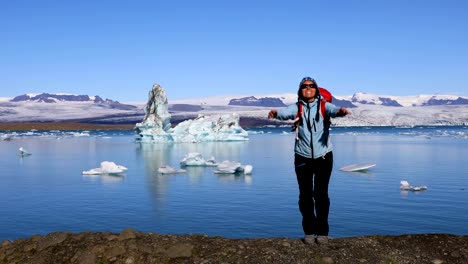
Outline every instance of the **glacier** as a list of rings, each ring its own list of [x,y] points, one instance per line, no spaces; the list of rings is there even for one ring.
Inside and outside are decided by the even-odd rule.
[[[249,140],[248,134],[239,124],[239,115],[236,113],[231,113],[219,115],[200,115],[196,118],[183,121],[174,127],[170,124],[171,115],[168,110],[168,102],[166,94],[163,88],[158,84],[154,84],[148,96],[148,101],[146,105],[145,114],[143,121],[135,125],[135,130],[138,135],[137,141],[146,142],[158,142],[162,143],[183,142],[192,142],[225,141],[244,141]]]

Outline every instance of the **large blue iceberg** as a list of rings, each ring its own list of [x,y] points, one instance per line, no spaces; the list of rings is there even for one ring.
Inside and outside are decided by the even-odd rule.
[[[144,142],[159,142],[163,143],[180,142],[197,142],[220,141],[244,141],[248,140],[248,134],[239,124],[239,115],[235,113],[213,116],[199,115],[197,118],[184,121],[180,123],[176,126],[172,127],[170,121],[171,116],[168,110],[168,102],[166,94],[163,88],[158,84],[154,84],[152,89],[149,93],[149,98],[146,107],[146,112],[143,122],[135,124],[135,131],[139,136],[136,140]]]

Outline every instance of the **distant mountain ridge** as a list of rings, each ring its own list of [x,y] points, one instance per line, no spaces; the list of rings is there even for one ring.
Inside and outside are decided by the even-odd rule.
[[[228,104],[229,105],[250,106],[256,106],[275,107],[282,107],[286,106],[281,99],[271,97],[257,98],[253,96],[248,96],[250,97],[245,97],[237,99],[231,99]]]
[[[337,126],[385,126],[444,125],[468,125],[468,97],[449,95],[387,96],[363,93],[357,93],[351,96],[333,96],[333,103],[350,109],[352,114],[344,118],[334,119],[333,124]],[[24,94],[14,98],[0,97],[0,122],[69,122],[134,124],[141,121],[145,115],[146,102],[136,102],[123,104],[109,99],[104,100],[98,96],[41,93],[43,94]],[[172,116],[171,121],[173,125],[190,118],[196,118],[202,116],[220,115],[230,113],[237,113],[241,118],[241,126],[288,125],[287,121],[282,122],[267,119],[268,112],[273,108],[278,108],[293,104],[297,101],[297,94],[290,93],[286,94],[277,94],[244,96],[229,95],[179,100],[172,100],[168,97],[169,111]],[[229,103],[234,99],[244,99],[235,101],[235,105]]]
[[[397,107],[418,106],[454,105],[468,105],[468,99],[460,96],[446,95],[430,95],[408,96],[384,96],[365,93],[355,93],[354,95],[348,98],[343,98],[339,99],[333,96],[332,102],[336,105],[342,107],[354,108],[360,105],[377,105]],[[291,101],[291,97],[298,97],[294,95],[292,96],[280,96],[276,97],[272,96],[268,97],[261,97],[251,96],[239,98],[234,98],[229,101],[228,105],[249,106],[259,106],[278,107],[285,106],[292,103]]]
[[[100,106],[115,109],[128,110],[137,108],[136,106],[125,104],[120,103],[109,99],[104,100],[99,96],[80,95],[66,94],[58,94],[43,93],[39,94],[25,94],[17,96],[10,100],[10,102],[41,102],[46,103],[69,102],[92,102]]]

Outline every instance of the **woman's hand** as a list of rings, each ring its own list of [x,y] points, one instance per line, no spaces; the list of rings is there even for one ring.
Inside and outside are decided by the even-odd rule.
[[[271,110],[268,114],[268,119],[271,119],[276,117],[277,115],[277,110]]]
[[[343,108],[340,108],[336,114],[336,116],[341,117],[345,116],[352,113],[346,108],[342,107]]]

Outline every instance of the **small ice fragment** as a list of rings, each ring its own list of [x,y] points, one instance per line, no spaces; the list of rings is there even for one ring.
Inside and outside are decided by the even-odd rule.
[[[107,174],[118,174],[123,172],[128,169],[127,168],[123,166],[115,164],[114,162],[106,161],[101,162],[101,163],[99,168],[95,168],[87,171],[83,171],[82,174],[87,175]]]
[[[20,147],[19,150],[20,154],[19,152],[20,156],[27,156],[32,154],[27,151],[22,147]]]
[[[427,190],[427,186],[411,186],[408,181],[400,181],[400,189],[402,190],[409,191],[422,191]]]
[[[340,168],[341,171],[350,172],[367,171],[366,170],[375,166],[377,165],[375,164],[370,163],[366,164],[354,164],[348,165],[344,167]]]
[[[252,172],[253,167],[250,165],[245,165],[244,168],[244,174],[251,174]]]
[[[410,188],[409,182],[407,181],[400,181],[400,189],[405,190],[409,190]]]
[[[184,173],[187,171],[183,169],[176,169],[172,167],[167,165],[164,165],[158,168],[158,172],[162,174],[171,174]]]

